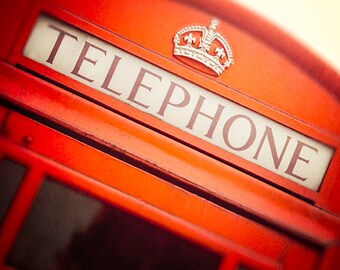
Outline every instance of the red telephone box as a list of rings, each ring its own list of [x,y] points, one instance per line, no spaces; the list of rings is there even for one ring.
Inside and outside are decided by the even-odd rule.
[[[0,85],[0,121],[1,125],[0,150],[1,223],[0,232],[0,266],[4,269],[310,269],[337,269],[340,249],[339,148],[340,143],[339,100],[340,79],[338,74],[281,31],[245,9],[227,1],[145,1],[141,4],[133,1],[36,1],[19,0],[1,2]]]

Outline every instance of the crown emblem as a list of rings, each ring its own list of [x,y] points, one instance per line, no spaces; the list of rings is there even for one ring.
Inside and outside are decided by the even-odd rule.
[[[174,55],[183,61],[190,65],[203,70],[216,76],[219,76],[225,69],[230,67],[230,65],[234,63],[232,52],[228,43],[220,33],[215,32],[218,24],[217,20],[213,18],[208,28],[201,26],[188,26],[178,31],[175,35],[173,40],[174,44]],[[201,63],[197,67],[197,62]]]

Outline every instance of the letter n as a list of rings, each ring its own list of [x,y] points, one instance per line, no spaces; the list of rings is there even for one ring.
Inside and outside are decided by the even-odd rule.
[[[259,154],[261,150],[266,139],[267,138],[270,147],[271,153],[275,168],[278,169],[280,165],[288,145],[290,140],[291,140],[291,137],[287,135],[287,138],[284,146],[280,155],[280,157],[278,154],[274,139],[273,133],[271,128],[267,126],[266,127],[266,128],[257,150],[256,153],[253,158],[257,160]]]

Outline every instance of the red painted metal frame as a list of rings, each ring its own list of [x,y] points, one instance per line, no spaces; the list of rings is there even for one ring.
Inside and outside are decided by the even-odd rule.
[[[255,111],[332,147],[338,150],[340,143],[339,133],[340,125],[336,118],[340,111],[336,96],[329,94],[315,79],[310,78],[293,63],[273,48],[268,48],[258,40],[241,31],[234,26],[228,24],[228,18],[221,18],[226,20],[220,30],[230,34],[231,43],[235,45],[235,62],[241,62],[234,66],[219,78],[202,75],[184,66],[172,57],[171,37],[182,26],[188,23],[188,15],[185,22],[181,19],[167,18],[167,24],[162,26],[162,30],[169,35],[169,40],[164,42],[157,37],[158,32],[152,28],[149,20],[142,21],[143,14],[134,14],[135,9],[131,9],[120,28],[116,25],[121,23],[121,14],[117,12],[123,7],[120,2],[115,3],[115,13],[110,16],[116,20],[111,19],[111,29],[106,25],[110,22],[102,21],[109,15],[103,12],[102,19],[90,12],[84,7],[85,20],[75,16],[74,4],[57,1],[58,7],[44,2],[39,2],[32,8],[30,17],[26,18],[26,23],[9,59],[10,63],[22,65],[66,86],[76,90],[104,104],[112,109],[130,117],[154,129],[164,132],[188,145],[199,149],[220,160],[239,166],[295,193],[314,201],[317,206],[340,214],[340,206],[336,193],[340,191],[340,185],[334,180],[339,178],[340,154],[336,151],[319,193],[312,191],[243,159],[168,125],[160,120],[139,111],[127,105],[31,60],[23,56],[21,52],[33,25],[38,15],[44,12],[83,30],[156,65],[168,70],[220,95]],[[194,9],[182,4],[165,1],[162,5],[165,10],[177,10],[178,13],[189,14],[192,20],[209,21],[210,14]],[[128,19],[139,20],[149,32],[131,33],[131,25],[127,23]],[[151,1],[147,1],[142,5],[147,13],[160,7]],[[323,112],[304,109],[308,106],[312,107],[316,102]],[[249,51],[257,51],[257,55],[266,55],[266,60],[262,57],[252,58]],[[248,56],[247,63],[243,63],[244,59],[238,59],[239,53]],[[271,70],[275,70],[275,66],[281,66],[282,71],[268,74]],[[264,76],[271,78],[259,84],[257,80],[264,80]],[[132,8],[125,0],[124,8]],[[153,22],[165,19],[156,17]],[[103,30],[103,26],[111,31]],[[61,7],[73,13],[66,12]]]
[[[21,107],[36,113],[61,125],[65,126],[98,142],[148,165],[156,169],[161,168],[166,174],[204,190],[231,204],[236,205],[286,229],[296,232],[309,239],[313,239],[317,242],[327,245],[340,238],[340,221],[337,217],[319,209],[254,178],[193,149],[187,147],[154,131],[128,120],[122,116],[113,113],[62,89],[47,83],[35,77],[8,65],[0,65],[0,79],[6,92],[0,94],[3,98],[11,100]],[[204,166],[197,166],[197,164],[204,164]],[[20,127],[16,127],[18,133]],[[316,220],[310,218],[312,215]],[[11,80],[15,77],[16,81]]]
[[[48,117],[57,111],[63,111],[62,117],[52,118],[57,123],[72,123],[71,119],[77,119],[77,127],[73,124],[69,127],[90,137],[102,144],[110,146],[115,145],[116,150],[141,161],[155,168],[161,168],[173,177],[180,181],[191,182],[193,178],[196,185],[227,201],[255,214],[274,224],[303,238],[310,239],[327,249],[339,241],[340,237],[340,223],[339,219],[267,185],[213,159],[162,136],[157,133],[112,113],[65,91],[42,82],[38,79],[14,68],[9,67],[2,74],[9,72],[7,76],[0,76],[4,87],[8,90],[6,94],[17,97],[16,103],[24,108],[40,114],[44,117]],[[8,124],[7,132],[15,143],[22,144],[23,137],[27,134],[35,138],[30,148],[59,162],[66,163],[77,170],[82,170],[93,167],[92,172],[86,172],[91,177],[98,178],[102,182],[107,184],[111,174],[101,174],[97,167],[102,163],[95,158],[91,159],[92,154],[87,153],[84,148],[81,162],[74,157],[75,147],[67,145],[66,140],[57,140],[51,135],[36,128],[25,125],[13,118]],[[226,237],[231,238],[230,233],[240,235],[239,230],[224,230],[226,222],[216,222],[223,214],[211,212],[215,221],[208,223],[221,224],[220,232]],[[162,200],[156,195],[162,188],[156,187],[155,192],[149,191],[145,193],[150,195],[148,200],[152,199],[159,204]],[[262,239],[273,241],[274,237],[265,237],[257,231],[250,236],[245,235],[245,240],[254,241],[254,235],[258,235]],[[134,189],[134,185],[126,182],[120,188]],[[22,92],[23,89],[31,89],[36,94],[32,95]],[[294,266],[297,262],[293,254],[290,261]],[[53,144],[46,143],[44,138],[52,138]],[[206,164],[205,168],[199,167],[195,164]],[[45,111],[37,110],[37,106],[42,106]],[[204,226],[203,219],[199,219],[200,226]],[[69,102],[73,103],[72,107],[66,106]],[[301,258],[305,258],[305,254],[301,252]],[[12,81],[13,76],[17,78],[16,82]],[[261,245],[252,248],[267,247]],[[242,235],[249,230],[242,230]],[[240,225],[239,220],[234,226]],[[131,195],[138,197],[139,193]],[[153,187],[157,182],[152,185],[144,185]],[[182,218],[189,218],[184,214]],[[265,254],[265,249],[260,251]],[[107,134],[104,138],[101,134]],[[80,153],[80,149],[75,152]],[[203,204],[199,208],[203,208]]]
[[[134,194],[129,194],[135,185],[119,187],[116,182],[102,183],[63,165],[34,152],[30,149],[10,142],[10,138],[0,138],[0,157],[5,156],[28,167],[28,171],[4,222],[0,231],[0,262],[3,262],[29,210],[43,179],[47,175],[77,189],[91,194],[100,199],[108,202],[133,214],[149,220],[178,234],[223,256],[224,260],[220,269],[229,269],[241,264],[261,269],[279,269],[279,264],[273,260],[285,255],[285,259],[290,256],[296,256],[296,251],[302,252],[301,255],[308,256],[311,264],[315,262],[315,254],[308,252],[292,242],[289,245],[285,239],[272,233],[268,233],[265,229],[256,229],[257,234],[263,232],[261,240],[267,237],[283,243],[275,243],[276,249],[281,249],[276,251],[269,249],[261,255],[230,241],[220,235],[222,230],[212,231],[187,221],[177,213],[171,213],[168,208],[179,209],[187,220],[193,212],[190,205],[193,204],[197,207],[201,204],[203,208],[196,208],[202,216],[211,215],[210,211],[216,207],[208,205],[202,200],[181,190],[159,180],[154,180],[153,185],[154,191],[163,185],[163,205],[159,205],[162,201],[149,196],[147,189],[139,189],[139,197]],[[113,179],[128,181],[133,177],[138,180],[140,186],[146,184],[149,189],[152,183],[149,179],[156,178],[139,170],[78,143],[73,140],[26,119],[20,115],[12,114],[6,121],[6,130],[10,132],[18,123],[26,128],[26,133],[34,137],[33,141],[38,140],[40,144],[32,148],[41,152],[46,145],[57,142],[71,146],[73,150],[77,151],[79,159],[88,159],[92,154],[98,158],[96,162],[103,161],[107,163],[101,167],[103,171],[110,171],[110,178],[105,177],[106,181]],[[181,200],[182,205],[187,205],[187,209],[181,209],[164,198]],[[222,214],[222,216],[216,216],[218,222],[227,223],[231,220],[224,220],[227,216]],[[36,138],[37,133],[42,137],[49,136],[47,142],[41,142],[41,138]],[[64,155],[71,154],[70,160],[74,158],[73,154],[63,152]],[[254,230],[250,224],[245,226],[250,230]],[[83,166],[84,173],[88,173],[85,168],[89,167]],[[38,131],[35,133],[31,135],[31,131]],[[221,211],[218,208],[212,212]],[[275,258],[265,258],[269,255]],[[303,262],[306,264],[306,257]],[[204,211],[204,206],[208,208]]]
[[[5,156],[28,167],[28,172],[9,211],[0,231],[0,261],[4,260],[34,199],[43,178],[47,175],[76,188],[90,193],[99,198],[153,222],[218,253],[225,257],[220,269],[234,269],[238,264],[242,264],[261,269],[277,269],[281,267],[289,269],[294,266],[312,270],[318,262],[320,255],[314,250],[261,225],[218,207],[198,197],[176,187],[158,178],[109,156],[29,119],[19,114],[11,112],[4,120],[3,130],[6,137],[0,138],[0,156]],[[27,136],[31,136],[30,144],[25,144],[23,139]],[[138,187],[134,180],[138,179]],[[181,201],[180,205],[173,201]]]
[[[225,1],[191,1],[185,2],[143,0],[143,13],[135,2],[115,0],[114,7],[102,0],[90,1],[34,1],[18,0],[18,6],[27,8],[15,9],[5,1],[0,4],[0,8],[5,14],[0,20],[14,20],[13,25],[0,26],[1,35],[9,37],[6,43],[0,41],[0,98],[64,127],[131,158],[150,168],[161,171],[169,177],[193,186],[245,211],[288,233],[315,243],[325,248],[321,260],[321,269],[331,269],[335,267],[340,251],[340,196],[340,155],[338,150],[340,145],[339,98],[338,87],[340,80],[338,76],[294,41],[238,6]],[[315,139],[333,147],[336,151],[320,191],[314,192],[196,138],[167,124],[24,57],[21,53],[36,19],[43,12],[69,23],[122,49],[222,96]],[[229,211],[215,206],[156,178],[109,157],[109,161],[122,168],[122,172],[126,177],[133,171],[148,180],[148,191],[144,190],[143,197],[132,183],[124,185],[109,183],[110,174],[91,165],[91,155],[96,152],[93,162],[103,159],[105,155],[86,146],[81,146],[70,139],[18,116],[7,118],[6,110],[0,109],[0,119],[6,119],[10,132],[6,135],[11,142],[1,139],[0,151],[31,168],[0,232],[0,242],[7,241],[5,246],[0,245],[0,257],[6,253],[33,198],[43,173],[47,172],[72,185],[85,190],[92,188],[95,195],[117,204],[116,198],[123,199],[129,209],[137,206],[139,198],[153,206],[144,205],[140,208],[152,220],[166,226],[166,220],[170,222],[169,228],[225,254],[229,244],[243,255],[227,256],[223,266],[227,269],[244,258],[254,257],[247,262],[258,267],[263,266],[290,268],[299,264],[303,266],[305,257],[315,256],[306,249],[294,244],[288,247],[281,235],[277,238],[271,229],[259,226],[249,235],[245,224],[242,231],[225,229]],[[179,29],[189,24],[206,24],[216,14],[222,21],[218,31],[226,34],[235,55],[235,64],[219,78],[207,76],[185,66],[172,56],[172,37]],[[177,204],[172,205],[156,192],[162,189],[211,213],[208,220],[195,217]],[[17,64],[73,89],[106,105],[107,110],[65,90],[16,68]],[[226,164],[235,164],[280,186],[313,201],[315,206],[307,203],[238,170]],[[268,250],[258,242],[251,247],[246,242],[258,237],[268,242],[278,238],[278,245],[287,249],[286,256],[279,252],[280,248]],[[30,150],[19,146],[27,130],[36,140],[29,146]],[[58,144],[46,145],[42,136],[47,135],[59,138]],[[80,161],[72,155],[75,144],[84,155]],[[191,235],[192,230],[202,233],[204,239]],[[115,192],[103,183],[115,186]],[[168,10],[176,10],[176,16],[171,15]],[[247,246],[247,250],[239,249],[238,245]],[[29,181],[35,181],[36,185],[28,186]],[[233,228],[243,223],[237,220]],[[31,196],[19,195],[26,192]],[[277,46],[275,40],[282,40]]]

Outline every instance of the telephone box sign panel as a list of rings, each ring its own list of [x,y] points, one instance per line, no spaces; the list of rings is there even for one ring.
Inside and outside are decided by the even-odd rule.
[[[153,65],[89,34],[83,32],[72,26],[46,16],[42,15],[38,19],[31,33],[23,52],[25,56],[67,76],[156,117],[167,123],[273,172],[317,192],[320,186],[334,152],[332,148],[248,109],[185,80]]]

